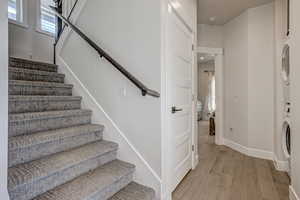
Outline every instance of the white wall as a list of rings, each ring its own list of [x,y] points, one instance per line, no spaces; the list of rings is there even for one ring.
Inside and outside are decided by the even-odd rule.
[[[224,26],[224,68],[225,78],[224,76],[225,92],[225,138],[245,146],[247,146],[248,128],[248,63],[248,13],[244,12],[243,14],[239,16],[232,20]]]
[[[299,55],[300,49],[300,15],[299,11],[300,7],[300,1],[296,0],[291,1],[292,15],[292,22],[291,55],[291,88],[292,122],[292,173],[291,177],[292,181],[292,187],[300,199],[300,134],[299,136],[300,128],[300,81],[299,77],[300,75],[300,59]]]
[[[274,121],[274,59],[274,4],[272,3],[255,8],[249,9],[248,12],[248,135],[248,147],[262,150],[270,152],[273,152]]]
[[[173,9],[177,12],[179,16],[184,22],[184,23],[188,25],[193,32],[196,30],[197,12],[197,0],[169,0],[169,2],[171,2],[173,6]]]
[[[159,176],[161,175],[161,99],[150,97],[143,97],[137,88],[107,62],[100,59],[97,53],[91,48],[76,34],[72,34],[66,42],[61,55],[62,57],[97,101],[141,154]],[[160,1],[154,1],[141,0],[119,1],[115,0],[107,1],[100,1],[95,0],[88,1],[79,18],[77,24],[80,28],[98,44],[106,50],[129,71],[151,88],[160,92],[161,61],[160,58],[161,54],[160,15]]]
[[[215,25],[198,24],[198,46],[205,47],[218,48],[222,48],[223,46],[223,26]]]
[[[274,120],[274,22],[274,4],[270,3],[256,8],[252,8],[246,11],[239,16],[224,25],[224,35],[225,83],[225,139],[232,141],[248,149],[254,149],[253,156],[260,156],[271,159],[273,154]]]
[[[0,200],[8,200],[7,185],[7,152],[8,148],[7,144],[8,136],[8,33],[7,10],[7,0],[1,0],[0,7],[0,36],[1,40],[0,51],[0,67],[1,71],[0,76],[0,111],[1,109],[0,116],[0,173]]]
[[[40,61],[48,62],[53,63],[53,48],[54,38],[46,34],[37,31],[38,7],[37,0],[27,0],[24,1],[26,12],[25,11],[26,16],[25,18],[28,23],[23,26],[17,25],[9,22],[9,55],[11,56],[18,57]]]

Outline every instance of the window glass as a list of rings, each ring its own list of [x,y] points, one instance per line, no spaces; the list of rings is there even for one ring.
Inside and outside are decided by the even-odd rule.
[[[22,0],[8,0],[8,18],[11,20],[17,21],[21,23],[23,22],[22,17]]]
[[[55,34],[56,30],[56,18],[55,16],[49,7],[50,6],[55,6],[53,1],[51,0],[41,0],[40,7],[40,15],[41,13],[40,20],[41,20],[40,22],[41,30],[50,33]]]
[[[8,3],[8,18],[13,20],[17,20],[17,11],[16,4],[16,0],[9,0]]]

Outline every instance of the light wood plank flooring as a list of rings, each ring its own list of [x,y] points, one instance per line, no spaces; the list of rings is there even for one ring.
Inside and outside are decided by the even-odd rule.
[[[288,200],[288,192],[289,178],[286,173],[276,171],[272,162],[270,161],[249,157],[244,155],[224,146],[218,146],[214,144],[214,137],[209,136],[208,131],[208,123],[201,121],[199,124],[199,164],[196,169],[190,172],[173,193],[173,200]]]

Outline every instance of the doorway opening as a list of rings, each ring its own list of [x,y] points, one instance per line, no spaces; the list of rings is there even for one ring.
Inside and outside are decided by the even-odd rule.
[[[224,129],[223,125],[224,115],[224,99],[223,68],[223,48],[214,48],[198,47],[197,52],[198,63],[197,70],[197,94],[197,117],[198,133],[194,133],[198,135],[198,146],[201,145],[202,139],[206,138],[218,145],[223,145],[223,133]]]
[[[203,53],[198,53],[198,65],[197,63],[198,71],[198,77],[197,84],[198,88],[197,108],[198,138],[198,143],[199,147],[204,144],[208,142],[209,143],[214,143],[214,139],[216,131],[216,125],[215,121],[216,115],[216,88],[215,65],[215,54]],[[201,157],[201,152],[199,152],[199,153]]]

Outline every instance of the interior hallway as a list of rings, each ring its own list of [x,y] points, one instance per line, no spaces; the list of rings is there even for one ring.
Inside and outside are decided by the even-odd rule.
[[[218,146],[214,144],[214,137],[209,136],[208,132],[209,130],[208,122],[200,121],[199,124],[199,164],[196,169],[190,172],[173,193],[173,200],[289,200],[289,195],[288,188],[289,182],[289,178],[286,173],[276,171],[272,162],[270,161],[249,157],[244,155],[224,146]]]

